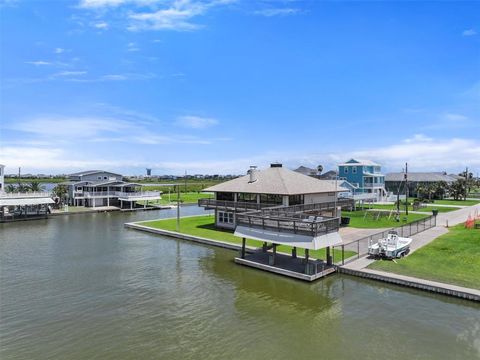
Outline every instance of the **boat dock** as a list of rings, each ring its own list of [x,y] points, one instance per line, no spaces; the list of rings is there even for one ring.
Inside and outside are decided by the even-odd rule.
[[[316,280],[337,271],[335,265],[328,265],[325,261],[313,259],[309,260],[302,257],[293,257],[287,254],[281,253],[274,254],[260,250],[257,250],[247,254],[246,253],[244,258],[238,257],[234,258],[235,263],[274,273],[310,282]]]

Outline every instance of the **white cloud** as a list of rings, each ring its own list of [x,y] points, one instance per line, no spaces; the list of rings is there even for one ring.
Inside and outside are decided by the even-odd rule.
[[[177,119],[177,120],[176,124],[183,127],[196,129],[200,129],[210,127],[218,124],[217,120],[212,118],[208,118],[196,116],[182,116]]]
[[[140,49],[137,45],[136,43],[132,42],[131,42],[127,44],[127,51],[131,52],[135,52],[140,51]]]
[[[335,168],[337,164],[349,158],[366,158],[380,163],[384,172],[401,170],[408,161],[410,171],[440,171],[459,172],[467,165],[473,169],[480,168],[480,139],[436,139],[418,134],[392,145],[372,147],[356,151],[342,151],[319,154],[283,152],[269,152],[258,155],[222,160],[215,158],[196,160],[154,162],[137,158],[134,151],[113,159],[108,156],[116,156],[109,150],[106,158],[99,153],[94,157],[75,159],[76,152],[67,151],[59,145],[37,146],[3,144],[0,154],[0,163],[5,163],[12,168],[20,166],[29,169],[43,170],[42,172],[54,173],[60,171],[72,171],[78,168],[92,167],[125,169],[126,168],[136,168],[140,173],[145,166],[160,169],[165,173],[179,173],[185,171],[202,173],[243,174],[251,164],[266,168],[270,162],[279,160],[287,167],[294,168],[301,164],[309,166],[324,165],[326,170]],[[64,137],[69,141],[73,141],[76,131],[85,130],[94,136],[96,141],[130,141],[142,145],[159,145],[179,143],[198,144],[209,144],[209,140],[183,135],[155,134],[144,129],[142,134],[138,128],[134,130],[122,130],[123,133],[106,135],[102,138],[105,133],[97,134],[93,123],[89,121],[89,126],[80,125],[70,130],[57,130],[48,136],[48,128],[41,132],[51,145],[51,140]],[[40,125],[49,126],[53,129],[62,128],[62,124],[45,123],[34,126],[37,132]],[[116,125],[109,122],[101,121],[102,128]],[[84,143],[85,139],[76,137],[75,141]],[[213,139],[210,141],[220,141],[220,139]],[[257,153],[254,148],[252,153]]]
[[[63,77],[78,76],[82,76],[87,74],[87,71],[62,71],[51,75],[54,77]]]
[[[468,127],[478,127],[480,124],[473,121],[468,117],[462,114],[454,113],[443,113],[438,116],[435,122],[425,127],[427,129],[458,129]]]
[[[202,26],[193,22],[193,18],[203,15],[212,8],[238,1],[236,0],[81,0],[79,3],[79,8],[95,11],[97,17],[105,16],[108,11],[115,11],[118,18],[125,21],[128,29],[132,31],[147,30],[164,30],[191,31],[201,28]],[[99,28],[107,28],[102,26]]]
[[[63,139],[77,138],[78,139],[88,139],[106,133],[115,133],[130,132],[139,129],[136,125],[130,122],[115,118],[95,117],[70,117],[44,116],[22,121],[16,122],[7,127],[10,129],[24,132],[34,134],[40,137],[55,137]]]
[[[85,8],[97,8],[110,7],[114,7],[119,6],[128,2],[127,0],[81,0],[79,6]]]
[[[421,171],[441,171],[451,169],[460,169],[466,165],[475,166],[480,166],[480,141],[477,139],[463,139],[459,138],[445,139],[437,139],[429,138],[423,135],[417,135],[412,138],[407,139],[398,144],[352,152],[341,156],[346,158],[350,157],[369,158],[377,161],[392,170],[397,169],[401,169],[404,163],[408,162],[412,170]]]
[[[199,15],[204,12],[198,8],[193,8],[181,10],[181,9],[170,8],[168,9],[162,10],[152,13],[138,13],[130,15],[130,19],[134,22],[129,26],[129,30],[135,31],[136,30],[169,30],[186,31],[198,29],[200,26],[189,21],[193,16]]]
[[[128,78],[128,76],[119,74],[108,74],[110,75],[105,75],[101,77],[101,79],[106,80],[120,81],[127,80]]]
[[[52,65],[52,63],[50,62],[40,60],[38,61],[28,61],[24,63],[29,64],[37,66]]]
[[[65,52],[65,49],[61,48],[55,48],[54,51],[55,54],[60,54]]]
[[[103,22],[94,23],[93,26],[94,27],[98,29],[104,30],[108,29],[109,25],[107,22],[101,21]]]
[[[300,10],[295,8],[267,8],[269,9],[258,10],[254,12],[255,15],[259,15],[268,17],[279,16],[285,16],[298,14]]]
[[[462,35],[465,36],[473,36],[477,34],[477,32],[473,29],[468,29],[464,31],[463,31]]]

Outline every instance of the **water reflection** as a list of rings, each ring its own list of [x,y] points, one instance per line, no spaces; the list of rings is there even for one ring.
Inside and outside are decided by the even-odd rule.
[[[359,279],[334,275],[312,284],[301,282],[234,264],[235,252],[130,230],[123,227],[124,222],[175,216],[174,210],[164,212],[116,213],[70,216],[19,224],[0,224],[0,342],[0,359],[85,359],[89,358],[118,359],[160,358],[165,359],[263,359],[329,358],[334,359],[384,358],[393,359],[473,359],[479,356],[478,338],[480,306],[476,304]],[[202,209],[192,207],[183,209],[182,214],[204,213]]]

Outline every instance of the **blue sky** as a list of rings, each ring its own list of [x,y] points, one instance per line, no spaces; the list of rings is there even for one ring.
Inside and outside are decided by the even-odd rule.
[[[88,168],[105,168],[130,174],[143,173],[145,167],[153,167],[153,174],[212,173],[242,173],[251,165],[265,166],[272,161],[280,161],[291,167],[322,164],[326,169],[351,157],[368,158],[382,163],[386,171],[400,171],[406,160],[412,170],[458,171],[466,166],[480,172],[480,2],[405,2],[229,0],[108,0],[47,1],[2,0],[0,4],[1,24],[1,56],[0,163],[7,164],[7,173],[21,166],[24,172],[62,173]]]

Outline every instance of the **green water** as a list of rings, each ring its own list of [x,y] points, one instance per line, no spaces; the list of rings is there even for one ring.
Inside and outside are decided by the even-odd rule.
[[[154,211],[131,214],[116,213],[67,216],[23,223],[0,224],[0,359],[314,359],[480,359],[480,305],[469,302],[350,277],[334,275],[312,284],[308,284],[236,265],[232,261],[234,252],[147,234],[123,228],[123,222],[172,216],[175,211]],[[181,210],[186,214],[197,213],[199,209],[192,207]]]

